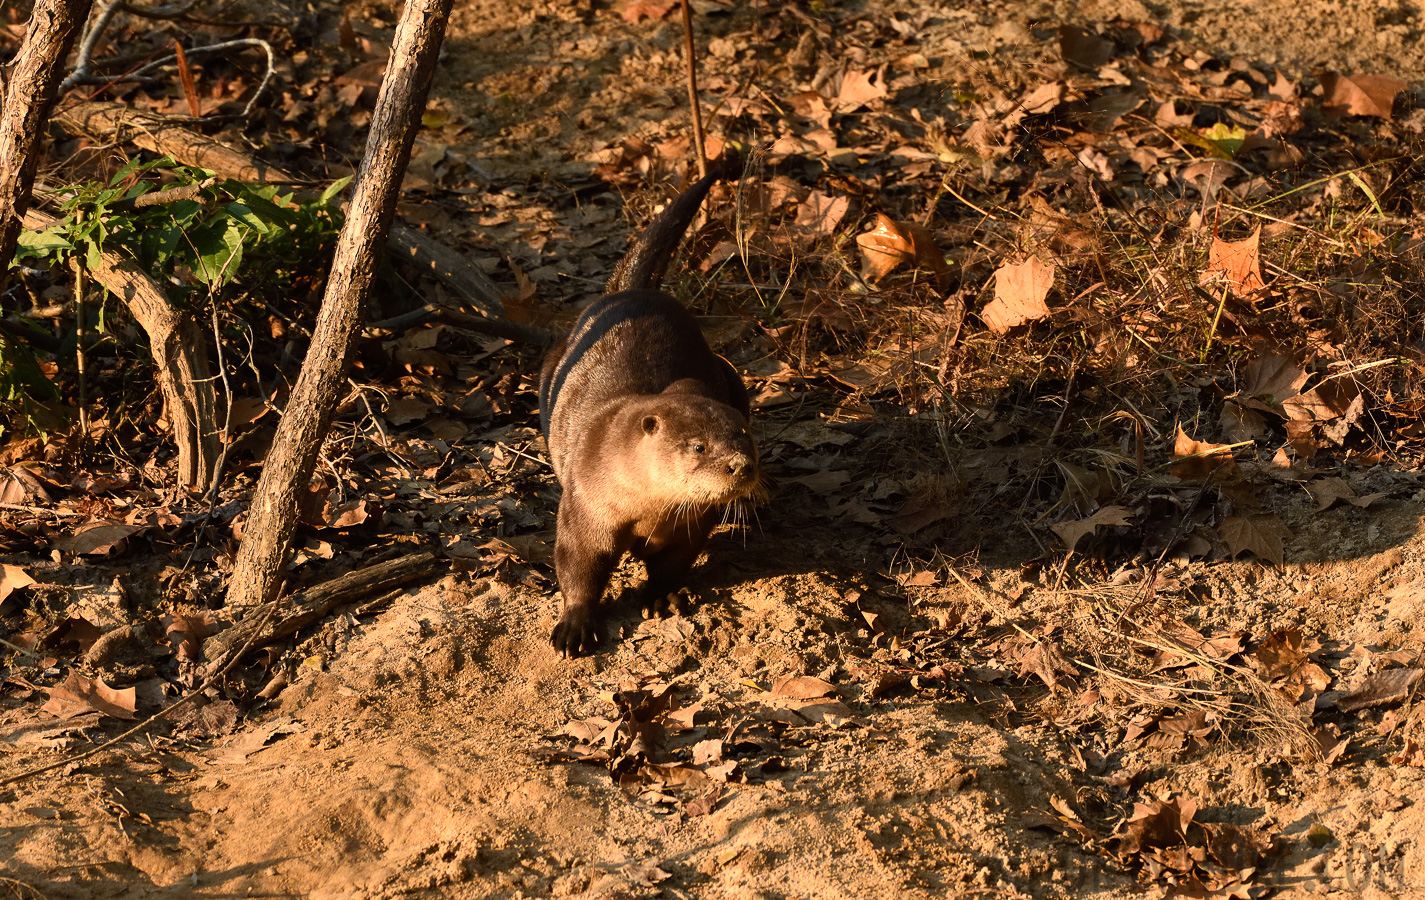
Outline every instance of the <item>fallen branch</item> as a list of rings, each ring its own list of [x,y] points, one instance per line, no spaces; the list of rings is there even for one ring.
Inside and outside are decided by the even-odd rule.
[[[170,717],[197,699],[205,696],[209,689],[218,683],[252,646],[250,642],[214,661],[212,673],[195,689],[174,703],[113,738],[81,754],[25,770],[0,780],[0,786],[12,784],[42,773],[79,764],[145,731],[154,724]],[[276,605],[266,611],[265,618],[271,618],[276,612]],[[261,627],[254,631],[260,633]]]
[[[421,551],[350,572],[282,599],[267,602],[268,611],[260,615],[253,609],[240,621],[224,631],[209,638],[204,644],[204,655],[214,660],[209,667],[220,665],[230,648],[241,645],[248,649],[264,646],[292,634],[322,618],[338,605],[357,601],[376,593],[388,593],[415,580],[430,575],[436,556],[428,551]],[[281,617],[274,617],[270,612],[280,604],[286,609]]]
[[[415,310],[384,320],[367,324],[367,330],[396,332],[404,331],[425,323],[435,321],[457,328],[502,338],[519,343],[528,344],[538,348],[547,348],[554,340],[554,332],[538,326],[517,323],[502,319],[474,316],[434,304],[428,304]]]

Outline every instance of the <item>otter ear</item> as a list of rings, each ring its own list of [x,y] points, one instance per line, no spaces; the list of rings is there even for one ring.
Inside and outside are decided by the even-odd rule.
[[[642,427],[645,433],[649,435],[653,434],[658,430],[659,424],[659,420],[657,416],[653,415],[648,415],[642,421]]]

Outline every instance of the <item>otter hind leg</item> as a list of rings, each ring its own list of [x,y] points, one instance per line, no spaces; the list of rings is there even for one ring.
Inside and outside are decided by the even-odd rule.
[[[643,555],[648,577],[640,592],[641,607],[644,618],[665,617],[671,612],[680,614],[691,609],[692,595],[685,585],[690,571],[705,547],[720,510],[714,509],[704,512],[686,526],[677,528],[673,539],[655,551]]]

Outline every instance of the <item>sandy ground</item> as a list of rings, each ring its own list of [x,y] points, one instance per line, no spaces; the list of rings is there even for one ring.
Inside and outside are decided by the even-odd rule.
[[[449,574],[368,616],[333,616],[299,648],[297,676],[275,701],[255,710],[236,734],[217,740],[153,737],[86,765],[0,788],[0,871],[14,895],[59,898],[218,897],[703,897],[707,898],[1128,897],[1164,886],[1118,860],[1107,836],[1130,804],[1173,795],[1197,797],[1212,821],[1252,826],[1277,837],[1284,851],[1252,884],[1281,896],[1413,896],[1425,889],[1425,768],[1390,764],[1390,747],[1364,742],[1332,765],[1284,755],[1270,735],[1213,743],[1196,754],[1125,745],[1120,730],[1009,712],[979,690],[990,676],[965,670],[939,683],[874,691],[863,673],[896,668],[896,629],[927,633],[938,611],[987,610],[984,629],[1051,616],[1082,598],[1022,580],[1020,566],[1037,552],[1010,539],[981,556],[975,585],[948,580],[911,589],[883,576],[891,534],[873,523],[849,532],[773,503],[750,533],[720,535],[695,585],[702,600],[691,615],[648,624],[623,614],[624,637],[610,654],[571,662],[557,658],[546,642],[557,610],[548,573]],[[629,62],[629,40],[676,48],[672,25],[628,27],[605,10],[590,29],[572,6],[485,1],[456,9],[436,95],[475,123],[457,150],[501,180],[580,171],[609,141],[682,115],[677,53]],[[1281,500],[1294,534],[1280,571],[1253,561],[1183,564],[1176,578],[1193,586],[1162,601],[1200,626],[1264,634],[1290,626],[1336,647],[1420,650],[1425,581],[1424,501],[1408,492],[1360,510],[1346,505],[1320,514],[1306,497]],[[1040,41],[1036,30],[1063,21],[1146,20],[1179,30],[1212,51],[1308,71],[1319,66],[1389,72],[1418,84],[1425,78],[1421,13],[1409,3],[1261,2],[1257,3],[946,3],[928,33],[943,53],[973,65],[973,53]],[[710,739],[736,767],[728,780],[678,787],[619,781],[566,730],[570,723],[617,719],[617,694],[671,687],[679,708],[702,708],[666,727],[679,759]],[[816,676],[835,686],[830,709],[798,715],[772,688],[782,676]],[[1064,801],[1084,811],[1099,849],[1043,824]],[[0,776],[53,757],[54,750],[9,741],[0,757]],[[970,524],[947,535],[946,553],[964,553],[979,542]],[[553,494],[542,489],[527,500],[542,522],[552,522]],[[983,636],[951,629],[941,658],[956,660],[953,641]],[[728,16],[712,18],[713,37],[747,21]],[[918,15],[921,4],[896,1],[886,11]],[[91,583],[106,585],[117,571],[96,565]],[[537,108],[501,96],[541,95]]]

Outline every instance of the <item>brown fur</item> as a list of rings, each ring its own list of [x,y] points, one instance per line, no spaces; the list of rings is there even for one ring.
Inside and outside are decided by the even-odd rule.
[[[683,582],[727,505],[749,494],[757,483],[757,451],[748,427],[749,402],[741,380],[732,367],[709,349],[692,316],[668,295],[655,291],[633,290],[605,296],[581,315],[570,335],[550,352],[541,377],[541,397],[550,456],[563,489],[557,520],[555,563],[566,608],[551,637],[555,647],[568,657],[596,651],[602,635],[602,595],[622,554],[631,553],[646,564],[645,615],[661,611],[663,599]]]

